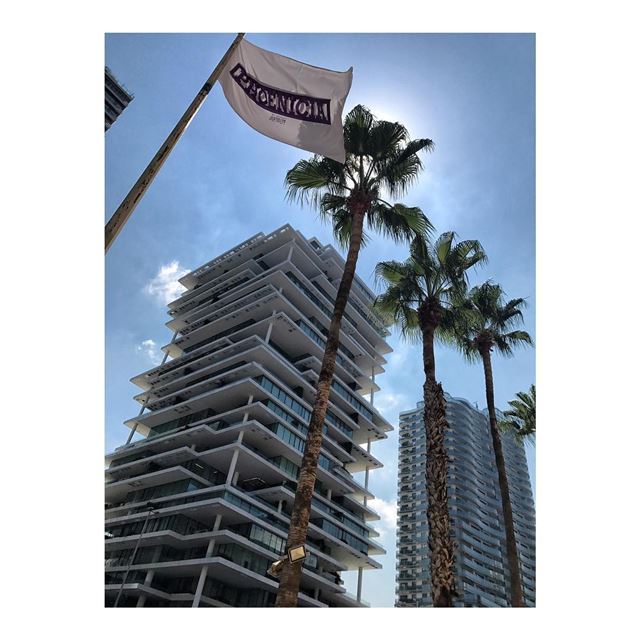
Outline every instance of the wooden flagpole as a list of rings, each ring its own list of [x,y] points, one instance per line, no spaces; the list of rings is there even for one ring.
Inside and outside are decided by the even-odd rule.
[[[118,208],[105,226],[105,255],[119,233],[176,144],[199,109],[215,83],[218,79],[230,57],[242,39],[245,33],[239,33],[208,79],[193,100],[183,115]]]

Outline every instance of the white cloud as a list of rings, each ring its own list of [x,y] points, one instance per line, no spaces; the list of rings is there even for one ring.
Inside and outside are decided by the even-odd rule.
[[[161,266],[158,271],[155,277],[145,285],[144,290],[147,294],[154,298],[160,303],[165,305],[179,297],[185,289],[177,280],[191,271],[181,266],[178,260],[174,260],[169,263]]]
[[[138,345],[136,347],[136,351],[143,354],[148,357],[151,362],[155,365],[159,365],[162,361],[163,355],[160,351],[157,344],[152,339],[148,339],[143,341]]]
[[[394,351],[387,356],[388,363],[385,369],[391,374],[406,372],[408,369],[412,371],[418,372],[423,375],[422,364],[422,349],[420,344],[413,343],[401,338],[399,334],[394,336],[390,342]]]
[[[367,506],[379,514],[382,520],[371,523],[380,534],[379,541],[385,540],[390,533],[393,538],[396,534],[397,506],[397,500],[389,501],[380,498],[375,498],[367,502]],[[393,553],[393,548],[390,552]]]
[[[374,396],[374,407],[388,420],[393,424],[397,423],[400,411],[405,411],[410,405],[406,394],[402,393],[395,393],[388,391],[381,391]]]

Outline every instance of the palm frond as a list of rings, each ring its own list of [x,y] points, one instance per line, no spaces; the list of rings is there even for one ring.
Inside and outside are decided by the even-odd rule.
[[[504,306],[496,305],[494,316],[494,322],[495,326],[505,331],[520,324],[523,320],[522,309],[526,308],[526,301],[522,298],[516,298],[508,301]]]
[[[480,242],[476,240],[464,240],[456,244],[455,250],[451,253],[456,256],[456,258],[465,272],[469,270],[472,267],[485,264],[487,262],[488,258]]]
[[[398,327],[401,333],[401,337],[411,342],[415,342],[420,340],[422,334],[420,330],[418,319],[418,315],[411,303],[407,303],[405,298],[397,287],[391,287],[385,292],[376,298],[372,306],[373,310],[388,324],[392,324]]]
[[[424,276],[428,273],[435,272],[437,268],[432,256],[431,246],[427,237],[421,236],[416,236],[412,241],[410,245],[410,255],[407,261],[408,264],[411,264],[414,271]]]
[[[494,342],[496,347],[501,354],[510,357],[514,355],[514,349],[517,348],[527,346],[532,346],[533,342],[530,336],[526,331],[520,330],[516,330],[511,332],[502,334],[494,333]]]
[[[509,358],[514,356],[513,344],[510,343],[506,338],[504,334],[496,333],[491,335],[491,346],[495,348],[502,356]]]
[[[287,188],[286,197],[291,201],[295,201],[301,204],[308,203],[316,206],[320,205],[322,197],[326,192],[339,195],[345,194],[346,190],[344,179],[343,165],[330,159],[315,156],[308,160],[300,160],[287,173],[285,177],[285,184]]]
[[[434,228],[419,207],[408,207],[399,203],[390,206],[381,202],[374,202],[367,213],[368,227],[397,242],[405,241],[409,242],[417,235],[426,235]]]
[[[384,283],[389,284],[399,283],[400,281],[408,276],[407,266],[406,263],[395,261],[384,261],[377,263],[375,270],[376,284]]]
[[[348,208],[346,196],[330,193],[324,193],[320,200],[319,208],[322,213],[329,216],[333,214],[333,212]]]
[[[375,118],[369,109],[362,105],[358,105],[346,115],[343,129],[344,133],[344,140],[346,153],[357,156],[365,154],[371,130],[375,122]]]
[[[408,134],[407,128],[397,122],[381,121],[376,121],[371,127],[365,148],[365,154],[371,157],[372,161],[376,161],[397,154],[401,144],[407,140]]]
[[[377,180],[389,193],[393,198],[404,194],[415,181],[423,166],[418,154],[421,150],[432,151],[435,144],[429,139],[418,139],[410,141],[402,148],[377,161],[376,167],[377,171]]]
[[[343,250],[348,250],[350,243],[353,218],[350,212],[346,209],[338,209],[331,214],[331,219],[334,237]],[[362,232],[361,246],[366,246],[370,238],[364,229]]]
[[[532,384],[528,393],[524,392],[518,392],[516,400],[509,401],[510,409],[505,411],[503,415],[510,419],[503,423],[513,428],[517,437],[521,439],[532,440],[535,438],[536,428],[536,418],[535,413],[536,396],[535,385]]]
[[[433,248],[436,256],[441,266],[445,266],[448,258],[451,254],[451,246],[456,236],[455,232],[448,231],[442,234],[436,241]]]

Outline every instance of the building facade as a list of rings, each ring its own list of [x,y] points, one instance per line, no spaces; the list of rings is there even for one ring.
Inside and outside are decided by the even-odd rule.
[[[286,225],[268,235],[260,233],[180,279],[187,290],[169,306],[169,328],[175,332],[173,340],[162,349],[171,359],[131,379],[142,391],[134,398],[143,406],[140,414],[125,423],[131,430],[127,443],[106,456],[106,606],[174,607],[272,606],[279,585],[266,571],[284,552],[296,484],[332,309],[344,263],[338,253]],[[383,466],[371,453],[371,443],[385,438],[392,428],[363,396],[377,389],[374,376],[384,371],[387,330],[367,309],[373,294],[356,278],[343,323],[307,537],[310,553],[303,568],[298,606],[323,607],[366,606],[361,600],[345,591],[341,572],[381,568],[374,556],[385,553],[371,524],[380,517],[365,504],[373,495],[351,475]]]
[[[131,101],[133,97],[116,79],[108,67],[105,67],[105,133]]]
[[[446,437],[446,445],[450,460],[448,495],[455,549],[456,607],[507,607],[509,599],[509,577],[500,492],[487,413],[480,411],[465,400],[446,395],[446,413],[450,428]],[[416,409],[400,414],[399,441],[398,516],[396,568],[396,607],[432,607],[429,563],[426,482],[425,478],[426,442],[424,426],[424,404],[419,402]],[[535,606],[535,512],[524,446],[509,434],[504,434],[503,444],[514,517],[525,603],[529,607]]]

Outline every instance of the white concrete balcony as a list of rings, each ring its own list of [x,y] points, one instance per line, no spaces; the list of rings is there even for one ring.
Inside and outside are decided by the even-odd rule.
[[[262,231],[186,275],[179,280],[181,284],[189,289],[194,289],[197,285],[201,285],[234,268],[246,260],[253,258],[259,254],[274,250],[278,246],[290,240],[293,229],[287,223],[267,236]]]
[[[158,505],[158,518],[168,515],[181,514],[196,519],[202,523],[200,532],[185,534],[169,529],[148,531],[141,537],[140,548],[165,545],[181,549],[204,545],[221,532],[212,530],[216,517],[221,515],[225,527],[249,524],[255,524],[286,540],[289,521],[287,514],[277,511],[274,506],[263,502],[258,498],[235,487],[224,486],[178,495],[167,496],[154,500]],[[311,543],[308,548],[319,560],[321,566],[331,571],[342,571],[348,568],[317,546]],[[105,527],[109,529],[119,525],[140,521],[145,515],[146,502],[138,503],[139,513],[127,515],[122,514],[106,520]],[[139,537],[139,533],[128,535],[108,538],[105,542],[107,550],[120,550],[129,548],[135,545]],[[229,495],[240,498],[244,505],[230,501]],[[136,508],[132,503],[129,508]]]
[[[324,339],[305,322],[297,311],[282,298],[283,306],[288,310],[266,314],[261,320],[248,320],[236,325],[232,324],[232,334],[204,343],[192,352],[182,355],[178,355],[176,359],[134,377],[131,381],[146,390],[158,391],[163,389],[168,383],[179,381],[182,377],[218,363],[230,354],[236,353],[253,338],[259,338],[266,343],[268,337],[276,344],[286,347],[288,356],[293,360],[299,359],[308,354],[310,359],[307,366],[317,369],[324,353]],[[375,391],[379,388],[346,355],[348,351],[341,349],[336,360],[336,377],[348,385]],[[298,317],[298,320],[292,320],[291,316]]]
[[[255,422],[254,426],[255,432],[247,432],[247,440],[239,444],[235,443],[211,450],[202,454],[201,459],[212,466],[230,464],[233,453],[237,449],[239,453],[237,460],[236,470],[239,474],[238,484],[248,479],[260,478],[267,484],[281,483],[295,478],[271,460],[281,456],[291,461],[299,467],[302,459],[302,454],[292,447],[288,446],[277,438],[265,435],[259,450],[248,442],[253,436],[257,436],[257,432],[270,433],[267,429]],[[326,470],[322,466],[318,466],[317,477],[324,487],[332,490],[336,496],[352,492],[352,488],[348,482],[341,478],[333,471]]]
[[[235,318],[237,313],[241,310],[245,313],[252,313],[252,319],[257,320],[272,314],[272,307],[270,306],[265,315],[264,304],[256,303],[272,302],[273,298],[269,294],[277,294],[278,290],[271,282],[265,282],[258,286],[254,286],[247,292],[240,296],[234,295],[216,304],[210,305],[199,318],[187,321],[180,319],[170,321],[167,326],[174,331],[179,330],[181,336],[175,343],[182,344],[187,341],[183,338],[206,326],[211,325],[211,332],[215,333],[217,328],[216,321],[222,318]],[[257,310],[262,307],[262,311]]]
[[[357,515],[325,497],[314,492],[311,508],[311,518],[326,518],[338,526],[345,527],[355,535],[361,537],[365,542],[369,542],[371,538],[379,537],[379,533]],[[253,490],[250,494],[272,503],[283,502],[292,506],[295,495],[295,485],[290,483]]]
[[[268,344],[262,336],[255,335],[245,338],[237,343],[223,345],[213,353],[194,360],[189,359],[183,366],[177,366],[168,374],[151,382],[144,392],[134,397],[137,401],[153,410],[153,403],[169,395],[186,389],[208,377],[221,374],[216,372],[230,369],[234,363],[249,362],[254,361],[264,366],[275,366],[286,376],[289,386],[298,386],[301,369],[307,368],[307,363],[312,356],[302,359],[306,351],[315,351],[318,347],[298,326],[291,322],[285,314],[279,314],[268,321],[272,326],[271,333],[267,329],[270,339]],[[339,361],[337,366],[339,377],[355,384],[354,380]],[[286,340],[287,358],[281,352],[278,343],[282,344]],[[359,393],[356,398],[360,399]]]
[[[135,571],[154,571],[155,575],[170,577],[198,576],[202,569],[223,560],[229,562],[242,569],[243,580],[235,585],[245,588],[260,586],[254,583],[256,576],[273,580],[270,576],[259,574],[236,563],[233,559],[217,553],[214,547],[213,555],[209,557],[204,556],[178,560],[161,559],[156,562],[135,563],[132,568]],[[226,529],[209,533],[205,539],[215,541],[217,547],[223,544],[233,544],[248,550],[256,556],[264,557],[270,563],[277,560],[280,556],[273,551],[260,545],[233,531]],[[312,568],[305,566],[302,571],[301,584],[303,589],[322,589],[325,596],[328,592],[345,593],[345,589],[334,579],[334,574],[321,567]],[[110,564],[108,568],[113,572],[126,571],[126,565]],[[336,563],[324,554],[321,554],[323,564],[325,559],[330,560],[330,566],[334,569]],[[192,538],[191,542],[198,542]]]
[[[197,455],[194,449],[186,445],[181,447],[158,453],[149,452],[143,455],[134,461],[121,464],[116,463],[105,470],[106,480],[109,483],[117,480],[131,478],[141,474],[146,469],[150,466],[161,466],[166,467],[175,466],[183,462],[197,459]]]
[[[304,433],[290,424],[283,423],[282,418],[264,403],[256,401],[219,414],[214,418],[206,418],[180,431],[170,433],[165,436],[158,436],[140,441],[126,447],[120,448],[105,458],[108,464],[114,463],[118,466],[120,460],[135,456],[144,456],[145,459],[162,451],[172,451],[182,443],[184,447],[194,447],[199,451],[237,440],[239,430],[243,431],[250,427],[253,421],[266,426],[281,422],[296,435],[304,440]],[[357,463],[357,459],[348,451],[348,444],[340,444],[325,432],[322,452],[340,464]],[[360,448],[350,444],[351,451],[356,452]]]
[[[198,474],[188,469],[181,465],[172,465],[167,467],[141,474],[141,475],[113,481],[105,485],[105,503],[117,503],[121,501],[130,493],[136,490],[140,490],[179,481],[179,480],[190,479],[201,483],[205,486],[214,486],[214,483],[203,478]]]
[[[192,546],[199,541],[209,539],[216,516],[221,513],[225,526],[252,521],[285,537],[288,530],[288,517],[283,513],[279,513],[268,504],[255,503],[259,510],[271,514],[271,523],[265,521],[243,508],[228,502],[223,496],[166,507],[159,506],[157,518],[179,513],[202,523],[202,532],[188,535],[169,530],[148,532],[142,536],[140,546],[144,548],[161,544]],[[311,551],[336,570],[347,570],[359,568],[381,568],[380,564],[361,551],[312,522],[309,526],[308,545]],[[136,543],[140,534],[133,534],[128,536],[111,538],[107,542],[107,549],[124,549]],[[105,527],[110,530],[117,526],[142,520],[145,516],[145,511],[136,514],[117,517],[106,521]],[[386,553],[378,544],[368,541],[372,549],[380,549],[380,553]],[[251,496],[240,493],[245,502],[251,502]],[[340,524],[340,529],[350,535],[349,529]],[[331,552],[323,552],[318,549],[327,548]],[[278,526],[274,527],[277,518],[281,520]],[[195,492],[190,498],[198,499]],[[166,496],[164,502],[171,503]],[[324,518],[326,514],[318,516]]]
[[[215,556],[207,559],[206,566],[210,568],[217,581],[223,582],[227,585],[243,589],[258,588],[274,593],[278,592],[278,584],[269,577],[262,576],[221,557]],[[194,593],[171,594],[165,591],[135,582],[127,582],[124,587],[123,594],[136,596],[143,595],[169,602],[183,601],[192,602],[194,597]],[[329,606],[303,593],[298,593],[298,606],[323,608]],[[214,607],[233,606],[203,595],[200,601]],[[120,588],[120,584],[106,584],[105,588],[106,594],[115,597]],[[176,571],[172,573],[169,568],[164,569],[163,574],[173,577],[180,577],[186,575],[181,573],[179,567],[181,563],[176,563],[175,567]],[[185,574],[189,577],[193,574]]]
[[[219,296],[222,297],[227,292],[260,275],[264,270],[252,260],[247,263],[238,266],[237,268],[197,289],[185,292],[181,297],[169,303],[169,314],[173,317],[178,317],[191,313],[198,308],[206,308],[209,300],[213,297]]]
[[[154,427],[167,423],[182,416],[188,416],[207,409],[213,414],[218,415],[241,406],[247,398],[260,399],[270,398],[274,401],[280,402],[258,384],[255,379],[264,375],[275,380],[281,379],[286,382],[286,377],[279,378],[278,373],[286,370],[286,361],[278,363],[274,360],[272,368],[274,373],[255,362],[242,365],[232,371],[221,375],[218,381],[214,378],[202,384],[213,387],[200,393],[197,385],[190,391],[184,391],[180,394],[173,394],[163,400],[165,407],[127,420],[125,424],[131,427],[138,425],[138,431],[143,435],[148,435]],[[351,441],[356,444],[360,444],[370,439],[387,437],[384,431],[360,415],[340,396],[332,391],[326,422],[330,437],[339,442]],[[286,389],[281,382],[280,387],[300,404],[309,416],[312,408],[308,401]],[[313,386],[299,377],[303,391],[307,390],[309,400],[314,392]],[[352,409],[348,414],[343,410],[348,407]],[[344,431],[345,427],[349,429],[349,433]],[[358,416],[358,423],[353,419]],[[309,417],[302,417],[304,422]]]
[[[241,480],[259,477],[267,484],[279,483],[292,478],[288,473],[271,460],[283,457],[299,467],[302,460],[302,451],[281,439],[271,430],[256,420],[247,420],[211,433],[205,444],[186,446],[153,455],[121,465],[109,467],[105,472],[110,480],[106,487],[106,499],[110,502],[119,500],[130,491],[139,488],[148,488],[187,477],[192,477],[200,481],[205,480],[210,484],[207,475],[199,474],[196,468],[190,470],[182,466],[188,462],[200,462],[222,473],[230,467],[235,449],[239,450],[235,468]],[[331,489],[336,496],[357,491],[359,486],[341,468],[341,463],[325,447],[322,454],[333,467],[326,469],[320,464],[317,473],[319,479],[327,489]],[[271,414],[270,419],[277,418]]]
[[[215,280],[219,281],[226,275],[233,277],[237,268],[244,263],[253,264],[259,260],[269,268],[280,263],[288,248],[293,244],[295,252],[294,256],[309,277],[319,277],[324,285],[332,288],[334,297],[336,284],[341,276],[344,261],[332,246],[322,246],[315,238],[308,241],[289,225],[285,225],[267,236],[261,232],[182,278],[180,282],[189,289],[181,298],[170,305],[174,309],[180,306],[181,302],[190,298],[194,292]],[[374,295],[356,274],[353,286],[353,298],[361,305],[368,307],[374,299]]]
[[[194,326],[189,325],[183,331],[184,335],[162,348],[174,358],[182,354],[185,348],[204,341],[224,331],[231,331],[239,316],[258,322],[268,316],[273,311],[284,311],[294,320],[316,318],[327,331],[331,320],[332,308],[328,301],[321,299],[321,293],[312,291],[314,285],[306,279],[293,263],[287,261],[280,270],[255,283],[247,283],[246,288],[250,293],[237,297],[238,291],[231,296],[206,309],[206,314],[198,319]],[[389,352],[388,346],[383,349],[381,339],[373,344],[363,338],[360,331],[355,329],[346,319],[341,328],[341,344],[354,354],[354,365],[365,372],[364,377],[370,376],[372,372],[378,374],[383,372],[382,365],[386,362],[380,352]],[[280,292],[283,289],[276,302],[267,292]],[[172,320],[166,325],[175,330],[178,320]],[[265,312],[265,302],[271,304]],[[309,293],[300,289],[303,285]],[[287,277],[287,271],[293,275]]]

